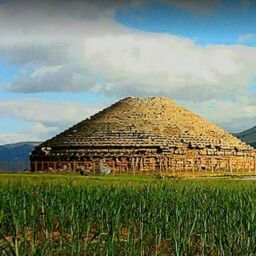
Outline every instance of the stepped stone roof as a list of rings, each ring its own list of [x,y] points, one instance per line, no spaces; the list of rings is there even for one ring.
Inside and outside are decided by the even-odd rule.
[[[59,148],[81,147],[90,148],[99,148],[126,147],[130,148],[143,147],[159,147],[163,149],[174,148],[182,148],[186,147],[198,149],[209,148],[223,150],[250,151],[254,149],[224,130],[186,109],[168,98],[157,97],[141,99],[139,98],[129,97],[117,102],[111,106],[72,127],[40,145],[41,146]]]

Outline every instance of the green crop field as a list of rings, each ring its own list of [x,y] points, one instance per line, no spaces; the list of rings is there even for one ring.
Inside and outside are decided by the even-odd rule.
[[[252,181],[246,181],[231,179],[189,179],[159,180],[148,177],[127,176],[109,177],[89,177],[54,175],[7,174],[0,176],[0,255],[256,255],[256,183]]]

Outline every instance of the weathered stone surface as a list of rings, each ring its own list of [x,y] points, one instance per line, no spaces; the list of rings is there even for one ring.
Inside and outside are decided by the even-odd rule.
[[[152,170],[156,169],[163,170],[203,170],[236,169],[256,170],[255,152],[252,147],[220,128],[179,105],[167,98],[158,97],[143,99],[129,97],[118,102],[108,108],[81,122],[38,146],[31,154],[31,166],[33,170],[44,170],[49,164],[52,169],[62,162],[66,162],[72,165],[72,162],[79,162],[87,169],[94,171],[99,161],[115,170]],[[70,168],[75,168],[75,163]]]

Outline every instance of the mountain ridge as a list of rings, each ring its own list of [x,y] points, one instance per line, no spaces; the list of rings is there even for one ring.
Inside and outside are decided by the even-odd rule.
[[[32,141],[34,142],[23,142],[13,143],[2,145],[0,145],[0,171],[16,171],[30,168],[29,159],[29,155],[32,150],[38,145],[40,144],[40,142],[36,142]]]
[[[256,148],[256,126],[253,127],[239,133],[235,134],[235,135],[243,141],[247,143],[248,144],[249,144],[255,148]]]

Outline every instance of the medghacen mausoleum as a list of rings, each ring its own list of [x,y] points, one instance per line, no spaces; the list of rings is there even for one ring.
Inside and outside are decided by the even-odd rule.
[[[79,167],[83,167],[87,171],[96,172],[100,165],[115,171],[139,172],[156,170],[165,171],[196,171],[237,170],[256,171],[256,155],[254,149],[229,133],[179,105],[167,98],[154,97],[144,99],[129,97],[120,101],[41,144],[35,148],[30,157],[32,171],[46,171],[50,169],[58,170],[69,169],[74,170]]]

